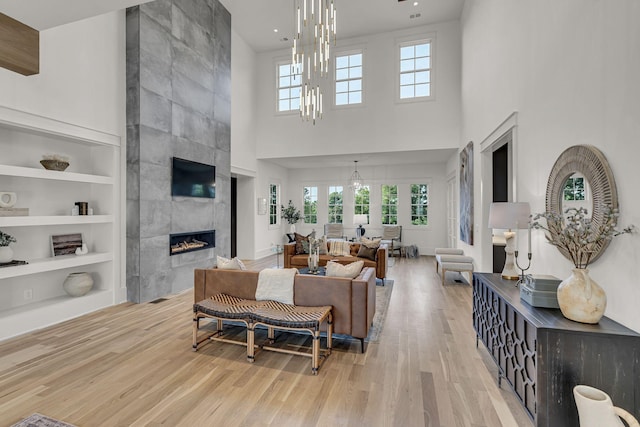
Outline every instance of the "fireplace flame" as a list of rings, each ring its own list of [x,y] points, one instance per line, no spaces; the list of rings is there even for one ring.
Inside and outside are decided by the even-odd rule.
[[[182,252],[190,250],[197,249],[208,246],[208,243],[194,239],[191,240],[179,242],[171,246],[171,253],[173,254]]]

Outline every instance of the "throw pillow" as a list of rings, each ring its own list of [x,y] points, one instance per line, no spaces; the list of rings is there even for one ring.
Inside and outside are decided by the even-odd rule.
[[[318,239],[319,247],[319,255],[325,255],[328,253],[327,246],[327,240],[326,236],[322,236]]]
[[[380,246],[381,240],[380,238],[371,239],[365,238],[367,237],[362,237],[361,240],[361,244],[370,248],[377,248]]]
[[[366,245],[362,244],[361,243],[359,250],[357,254],[357,257],[369,259],[373,261],[376,261],[376,257],[378,248],[376,247],[367,247]]]
[[[364,265],[364,261],[360,260],[346,265],[331,261],[328,261],[325,268],[326,276],[333,277],[351,278],[352,279],[359,275]]]
[[[294,238],[296,243],[295,246],[295,253],[298,254],[308,254],[309,252],[309,239],[310,235],[305,236],[301,235],[296,232],[295,234],[294,232]]]
[[[341,241],[337,240],[330,242],[330,246],[329,255],[336,256],[351,256],[350,249],[350,242],[346,241]]]
[[[241,260],[236,257],[229,259],[221,256],[217,256],[217,266],[219,269],[236,270],[248,270],[244,264]]]

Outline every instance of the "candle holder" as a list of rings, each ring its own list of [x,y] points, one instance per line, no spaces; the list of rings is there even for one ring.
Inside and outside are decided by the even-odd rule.
[[[515,252],[515,263],[517,268],[521,270],[521,274],[518,280],[515,285],[515,287],[519,287],[520,283],[521,284],[531,285],[533,279],[531,275],[526,275],[525,272],[529,269],[531,265],[532,253],[528,251],[527,257],[528,261],[526,267],[520,265],[518,261],[518,256],[519,252],[517,249]]]

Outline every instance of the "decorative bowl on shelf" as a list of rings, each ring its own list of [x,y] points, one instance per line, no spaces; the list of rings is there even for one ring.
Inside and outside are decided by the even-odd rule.
[[[69,162],[56,160],[41,160],[40,162],[44,168],[48,170],[63,171],[69,166]]]

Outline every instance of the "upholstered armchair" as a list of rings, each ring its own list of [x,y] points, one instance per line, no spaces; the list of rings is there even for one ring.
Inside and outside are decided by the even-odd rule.
[[[401,255],[402,243],[402,226],[398,225],[383,225],[383,233],[381,243],[386,243],[389,249],[389,254],[393,256],[395,250],[397,251],[399,256]]]
[[[324,233],[328,241],[329,240],[346,240],[346,236],[344,235],[343,228],[343,224],[339,223],[329,223],[324,225]]]

